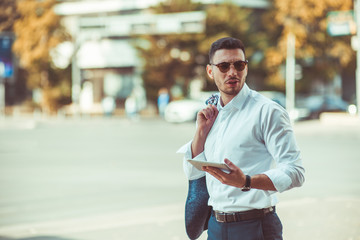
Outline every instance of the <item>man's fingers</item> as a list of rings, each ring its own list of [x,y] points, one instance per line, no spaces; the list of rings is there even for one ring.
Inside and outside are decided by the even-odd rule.
[[[216,106],[214,105],[210,105],[214,112],[214,117],[216,118],[219,112]]]
[[[225,158],[224,160],[225,164],[227,164],[232,171],[239,169],[238,168],[235,164],[230,161],[229,159]]]
[[[204,115],[206,119],[211,119],[212,115],[213,115],[211,111],[210,112],[207,108],[203,110]]]
[[[230,169],[230,173],[225,172],[220,169],[213,167],[203,167],[203,170],[210,174],[220,181],[221,183],[236,187],[242,187],[245,183],[245,176],[241,169],[239,168],[233,163],[229,160],[224,158],[224,162],[228,165]]]
[[[216,107],[212,105],[209,105],[209,106],[201,111],[205,118],[208,119],[213,119],[211,118],[216,117],[218,112]]]
[[[203,167],[203,170],[207,172],[216,178],[221,182],[224,183],[225,177],[226,177],[224,172],[221,170],[217,168],[213,167]]]

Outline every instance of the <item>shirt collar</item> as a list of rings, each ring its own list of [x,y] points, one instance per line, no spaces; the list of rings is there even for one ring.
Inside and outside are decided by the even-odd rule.
[[[242,88],[238,94],[224,107],[221,106],[220,101],[218,101],[218,108],[219,110],[222,109],[226,110],[227,109],[237,108],[239,110],[241,109],[245,102],[250,92],[250,90],[246,83],[245,82]]]

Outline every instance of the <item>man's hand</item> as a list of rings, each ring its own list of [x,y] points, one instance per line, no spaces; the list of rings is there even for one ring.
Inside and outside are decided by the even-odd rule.
[[[197,120],[198,128],[199,129],[203,131],[207,134],[210,130],[214,123],[218,114],[218,110],[217,107],[211,104],[204,109],[198,112],[197,116]]]
[[[204,151],[204,146],[207,136],[211,129],[215,121],[218,114],[218,110],[216,106],[212,105],[208,105],[206,108],[198,112],[197,117],[197,128],[191,147],[192,152],[192,156],[193,158],[197,156],[199,154]]]
[[[216,178],[222,183],[225,184],[239,188],[243,188],[245,184],[246,180],[246,177],[242,170],[229,160],[225,158],[224,162],[228,165],[230,169],[230,173],[227,173],[223,171],[218,168],[212,167],[203,167],[202,169],[210,174]],[[264,174],[258,174],[251,177],[251,188],[252,188],[271,191],[277,191],[277,190],[274,185],[270,178],[268,176]]]
[[[230,169],[230,173],[227,173],[218,168],[212,167],[203,167],[202,169],[210,174],[219,180],[221,183],[225,184],[239,188],[241,188],[245,185],[246,177],[242,170],[234,164],[229,160],[225,158],[224,162],[228,165]]]

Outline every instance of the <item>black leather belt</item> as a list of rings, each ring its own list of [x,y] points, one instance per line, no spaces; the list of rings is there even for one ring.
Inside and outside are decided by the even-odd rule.
[[[213,214],[218,222],[225,223],[236,222],[263,218],[267,214],[275,212],[275,207],[271,207],[262,209],[257,209],[241,212],[236,212],[228,213],[217,211],[213,211]]]

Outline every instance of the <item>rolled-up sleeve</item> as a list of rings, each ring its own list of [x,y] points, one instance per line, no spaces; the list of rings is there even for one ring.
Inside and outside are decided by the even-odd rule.
[[[205,172],[197,169],[191,164],[186,160],[192,159],[192,153],[191,149],[191,145],[192,141],[190,141],[190,142],[182,146],[177,152],[178,153],[184,154],[183,162],[183,166],[185,174],[189,180],[194,180],[202,177],[205,176]],[[193,159],[196,160],[202,161],[206,161],[206,158],[204,152],[202,152],[194,158]]]
[[[278,167],[274,169],[269,170],[264,173],[266,175],[271,179],[275,187],[278,192],[283,192],[292,188],[302,186],[302,185],[304,181],[304,169],[303,167],[298,165],[291,167],[289,165],[285,165],[282,167]]]
[[[293,188],[302,186],[305,180],[304,176],[305,172],[302,162],[300,151],[296,143],[295,137],[291,125],[290,120],[286,111],[278,107],[267,113],[263,123],[264,141],[266,146],[276,163],[276,167],[265,172],[264,174],[270,178],[278,192],[282,192]]]

